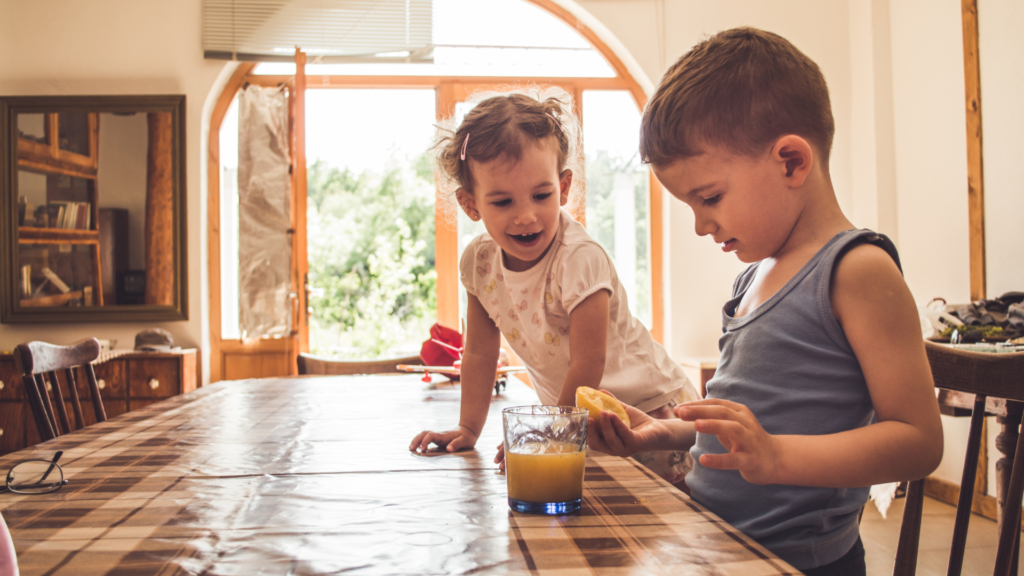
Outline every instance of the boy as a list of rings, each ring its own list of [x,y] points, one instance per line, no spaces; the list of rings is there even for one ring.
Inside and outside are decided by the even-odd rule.
[[[735,281],[732,298],[724,305],[720,364],[704,399],[676,407],[677,421],[656,421],[627,406],[633,429],[606,411],[591,425],[591,447],[622,456],[645,450],[690,449],[696,465],[686,479],[693,498],[806,574],[865,574],[857,519],[872,484],[921,478],[936,468],[942,456],[942,428],[914,301],[902,278],[896,250],[885,236],[855,228],[840,210],[829,177],[828,160],[834,129],[826,83],[818,67],[784,38],[758,29],[740,28],[719,33],[697,45],[668,71],[643,114],[640,152],[665,188],[694,211],[696,234],[708,236],[750,266]]]

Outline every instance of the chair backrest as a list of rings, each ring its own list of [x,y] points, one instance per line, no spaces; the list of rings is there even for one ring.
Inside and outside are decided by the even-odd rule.
[[[418,365],[423,364],[419,356],[366,360],[343,360],[320,357],[303,353],[299,353],[297,360],[299,375],[347,375],[366,374],[403,373],[396,367],[401,364]]]
[[[75,367],[81,366],[85,373],[97,423],[105,421],[106,417],[95,375],[91,362],[98,358],[100,350],[99,343],[94,337],[68,346],[59,346],[37,341],[20,344],[15,348],[14,357],[17,370],[21,373],[27,396],[40,437],[45,441],[73,431],[65,405],[66,401],[71,404],[75,419],[74,429],[81,429],[85,425],[74,372]],[[69,399],[64,399],[57,373],[63,371]],[[53,396],[52,403],[50,396],[51,391]]]
[[[936,387],[975,394],[975,400],[969,432],[967,449],[954,527],[953,539],[947,574],[959,575],[961,571],[972,504],[986,402],[989,397],[1024,402],[1024,353],[995,353],[977,352],[926,342],[926,350]],[[1022,499],[1024,495],[1024,442],[1018,442],[1001,522],[995,570],[996,576],[1009,576],[1018,540]],[[894,570],[895,576],[914,576],[916,569],[923,506],[924,478],[909,483]]]

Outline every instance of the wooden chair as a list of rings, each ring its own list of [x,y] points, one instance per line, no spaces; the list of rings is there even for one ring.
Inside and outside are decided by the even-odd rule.
[[[36,341],[20,344],[15,348],[14,357],[17,370],[21,373],[27,396],[39,434],[43,442],[73,431],[64,402],[70,402],[75,418],[75,430],[84,428],[84,420],[74,372],[74,367],[81,366],[86,374],[96,422],[106,421],[106,417],[94,371],[90,362],[98,358],[100,350],[99,343],[94,337],[68,346],[59,346]],[[64,399],[57,373],[63,369],[69,398]],[[51,403],[49,391],[54,395]]]
[[[299,375],[341,375],[403,373],[396,367],[401,364],[422,365],[423,363],[419,356],[370,360],[343,360],[320,357],[304,353],[300,353],[297,358],[298,371]]]
[[[981,435],[987,400],[994,398],[1024,402],[1024,353],[1008,353],[1002,354],[967,351],[926,341],[926,349],[936,387],[975,395],[975,399],[968,440],[967,450],[955,520],[948,574],[959,575],[962,568],[981,442]],[[1024,443],[1018,441],[999,529],[1000,533],[994,575],[1008,576],[1017,572],[1011,568],[1016,564],[1020,530],[1022,498],[1024,494]],[[916,570],[924,491],[924,478],[909,483],[894,569],[895,576],[913,576]]]

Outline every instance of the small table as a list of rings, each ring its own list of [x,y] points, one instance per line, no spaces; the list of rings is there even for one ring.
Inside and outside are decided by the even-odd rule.
[[[985,412],[987,416],[995,416],[1002,429],[994,441],[1000,456],[995,465],[996,473],[996,494],[998,506],[998,521],[1002,522],[1003,511],[1022,420],[1024,413],[1024,403],[998,398],[988,397],[985,404]],[[937,397],[942,415],[958,417],[971,416],[974,406],[975,394],[939,388]],[[974,352],[993,353],[1005,353],[1015,351],[1024,351],[1024,347],[1016,347],[1010,350],[1000,350],[995,345],[951,345]]]
[[[66,451],[61,461],[70,483],[59,492],[40,496],[0,495],[0,509],[11,529],[23,575],[68,571],[77,574],[155,574],[354,573],[653,574],[706,573],[775,575],[800,573],[632,460],[588,454],[583,508],[579,513],[550,517],[509,512],[505,480],[491,460],[501,437],[500,410],[508,406],[536,403],[536,393],[514,379],[494,401],[477,449],[453,454],[420,455],[407,451],[414,435],[422,429],[448,427],[458,422],[460,387],[444,381],[425,385],[416,375],[275,378],[217,383],[1,458],[0,471],[26,458],[50,458],[55,450]]]

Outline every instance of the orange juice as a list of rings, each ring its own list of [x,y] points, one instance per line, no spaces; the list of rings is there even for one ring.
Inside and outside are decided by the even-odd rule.
[[[547,444],[531,443],[516,447],[516,452],[506,452],[505,457],[508,497],[522,502],[541,503],[566,502],[581,499],[585,465],[585,450],[579,450],[575,444],[551,442]]]

